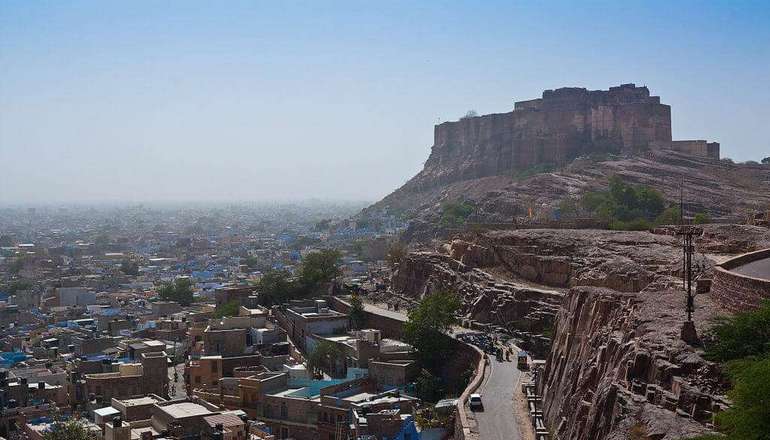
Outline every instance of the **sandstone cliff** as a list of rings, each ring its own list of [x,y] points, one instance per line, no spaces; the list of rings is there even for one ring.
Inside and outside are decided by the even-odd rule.
[[[681,288],[681,249],[678,239],[664,228],[655,233],[590,230],[516,230],[461,233],[436,251],[412,252],[393,273],[391,281],[394,293],[416,299],[440,289],[455,291],[462,297],[464,318],[483,324],[511,329],[532,344],[548,342],[542,332],[554,324],[552,343],[546,346],[547,366],[540,380],[546,422],[559,439],[592,440],[639,438],[674,440],[708,432],[712,413],[725,405],[725,379],[717,367],[703,359],[702,352],[680,340],[680,330],[685,318],[685,296]],[[707,278],[712,265],[728,256],[770,246],[770,229],[743,225],[705,225],[695,241],[698,265]],[[695,324],[702,336],[716,317],[727,313],[712,302],[709,294],[696,295]]]
[[[714,410],[725,404],[723,377],[715,365],[703,360],[699,351],[680,341],[679,332],[685,317],[682,291],[652,291],[641,294],[622,293],[606,289],[580,287],[570,290],[559,313],[555,335],[542,382],[545,418],[560,439],[632,439],[634,432],[639,438],[678,439],[706,432]],[[702,335],[710,320],[717,313],[707,295],[699,295],[694,319]]]
[[[437,291],[455,291],[463,301],[463,314],[469,319],[484,323],[507,327],[512,324],[527,322],[528,330],[539,331],[552,323],[562,297],[561,292],[533,287],[499,278],[484,270],[472,267],[445,254],[426,252],[417,252],[409,255],[394,273],[391,280],[391,288],[396,293],[418,299]]]

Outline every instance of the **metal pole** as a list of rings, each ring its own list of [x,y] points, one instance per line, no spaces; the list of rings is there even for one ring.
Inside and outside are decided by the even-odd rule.
[[[687,317],[688,321],[692,321],[693,302],[692,289],[692,231],[688,229],[687,240]]]

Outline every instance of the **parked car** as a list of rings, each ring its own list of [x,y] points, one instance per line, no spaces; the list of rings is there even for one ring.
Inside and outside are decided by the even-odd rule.
[[[469,400],[469,405],[472,411],[473,410],[483,410],[483,406],[481,396],[480,394],[471,394]]]

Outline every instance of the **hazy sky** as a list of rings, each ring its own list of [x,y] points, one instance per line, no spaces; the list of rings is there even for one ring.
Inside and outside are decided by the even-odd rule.
[[[672,107],[674,138],[704,138],[721,142],[723,154],[740,161],[770,156],[770,1],[681,2],[611,1],[598,3],[566,2],[426,1],[291,2],[135,1],[107,2],[0,0],[0,202],[191,200],[330,199],[377,199],[399,186],[420,169],[429,153],[435,122],[456,119],[470,109],[483,113],[511,111],[514,101],[538,97],[543,89],[578,85],[597,89],[628,82],[646,85]]]

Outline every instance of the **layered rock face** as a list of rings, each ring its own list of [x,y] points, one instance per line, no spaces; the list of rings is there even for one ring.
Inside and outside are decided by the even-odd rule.
[[[577,287],[569,292],[559,313],[553,343],[541,384],[546,419],[560,439],[625,439],[634,437],[673,440],[707,432],[713,411],[725,405],[723,378],[716,366],[704,360],[698,351],[681,341],[679,333],[685,317],[683,294],[679,291],[651,291],[635,294],[617,292],[608,289]],[[707,295],[699,295],[694,321],[700,333],[704,332],[711,318],[717,313]]]
[[[545,418],[552,432],[560,439],[593,440],[640,438],[674,440],[708,432],[712,414],[727,404],[725,379],[716,365],[702,359],[702,351],[683,342],[680,334],[685,318],[685,296],[681,284],[681,247],[673,231],[662,228],[655,233],[590,230],[515,230],[460,234],[438,251],[410,253],[391,276],[393,292],[417,299],[438,290],[456,291],[462,296],[464,316],[479,322],[511,328],[528,328],[524,333],[536,341],[546,325],[555,324],[550,348],[546,348],[547,366],[540,379]],[[705,225],[695,241],[698,267],[709,277],[714,264],[732,255],[770,246],[770,230],[762,227],[734,225]],[[714,302],[711,294],[696,295],[694,321],[698,334],[704,336],[715,317],[729,313]]]
[[[454,181],[496,175],[503,175],[540,164],[563,164],[581,155],[600,153],[638,152],[654,147],[671,145],[671,120],[670,107],[660,103],[660,97],[650,96],[648,88],[627,84],[604,91],[590,91],[584,88],[563,88],[545,91],[540,99],[516,102],[513,112],[464,118],[458,121],[441,123],[435,127],[432,151],[423,171],[416,179],[420,185],[443,184]]]
[[[494,176],[458,181],[444,185],[423,185],[417,184],[423,177],[416,177],[399,189],[363,212],[405,212],[412,219],[408,236],[414,241],[427,241],[446,232],[437,225],[442,209],[442,205],[449,202],[465,201],[475,207],[468,221],[472,223],[512,223],[516,221],[527,221],[530,209],[536,219],[551,219],[560,202],[567,199],[578,200],[585,192],[606,190],[610,176],[616,175],[628,183],[645,185],[657,189],[671,202],[678,201],[684,179],[685,212],[690,215],[699,212],[708,212],[712,218],[732,219],[736,222],[745,222],[747,212],[766,209],[770,204],[770,166],[733,164],[667,151],[656,151],[647,155],[622,157],[599,161],[579,159],[558,170],[522,178],[507,176]]]
[[[483,323],[505,326],[514,323],[527,322],[527,330],[538,331],[551,324],[561,302],[562,294],[556,291],[535,288],[501,279],[471,264],[479,264],[491,263],[495,260],[468,260],[468,265],[449,255],[432,252],[416,252],[410,254],[399,266],[391,278],[391,289],[397,294],[407,296],[418,300],[436,291],[455,291],[463,301],[463,314],[469,319]],[[485,253],[486,250],[476,248],[474,252]]]
[[[427,294],[442,290],[458,292],[463,298],[465,315],[470,319],[485,323],[503,325],[527,321],[538,323],[535,327],[540,329],[552,321],[565,289],[581,286],[605,287],[621,292],[637,292],[647,289],[663,290],[681,287],[682,255],[679,239],[670,231],[663,230],[658,233],[624,231],[529,229],[462,233],[439,251],[411,252],[391,275],[391,289],[395,294],[418,301]],[[720,254],[732,254],[770,244],[770,230],[760,227],[732,225],[706,225],[695,243],[698,249],[709,254],[698,253],[694,259],[700,270],[709,271]]]
[[[524,280],[553,287],[589,286],[606,287],[625,292],[637,292],[656,280],[663,281],[661,277],[676,275],[681,267],[679,263],[681,254],[676,237],[645,232],[592,230],[561,230],[535,229],[529,230],[492,231],[478,234],[475,239],[478,243],[491,249],[500,263],[511,273]]]

